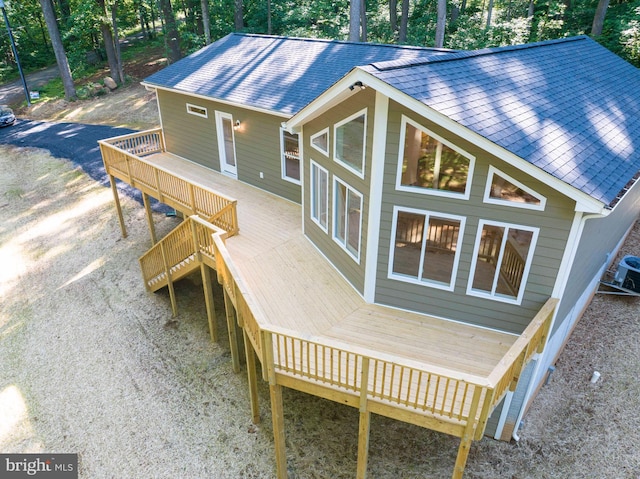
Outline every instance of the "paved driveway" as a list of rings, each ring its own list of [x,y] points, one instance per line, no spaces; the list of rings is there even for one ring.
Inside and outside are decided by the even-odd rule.
[[[21,78],[12,82],[0,86],[0,104],[5,105],[17,106],[27,99],[26,98]],[[59,72],[58,68],[55,64],[54,66],[26,75],[27,86],[30,92],[36,91],[50,81],[55,78],[59,77]]]
[[[25,120],[18,119],[14,125],[6,128],[0,128],[0,144],[10,144],[16,146],[41,148],[49,150],[54,157],[66,158],[82,168],[89,176],[108,188],[109,184],[104,168],[98,144],[98,140],[125,134],[131,133],[135,130],[99,125],[90,125],[75,123],[59,123]],[[124,193],[141,202],[142,200],[140,191],[118,181],[118,189]],[[165,212],[169,211],[164,205],[160,205],[152,201],[154,210]]]

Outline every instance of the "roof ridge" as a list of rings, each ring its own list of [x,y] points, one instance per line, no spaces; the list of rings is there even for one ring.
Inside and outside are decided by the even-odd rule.
[[[392,60],[372,63],[369,65],[379,71],[386,71],[436,63],[460,60],[482,56],[542,47],[557,44],[591,39],[586,35],[577,35],[579,36],[568,37],[516,45],[510,45],[498,47],[491,47],[478,50],[467,50],[454,51],[447,55],[435,56],[431,58],[407,60]]]
[[[309,37],[300,37],[288,36],[272,35],[248,33],[236,32],[232,32],[227,36],[239,36],[259,38],[269,39],[290,40],[307,42],[331,43],[367,47],[372,47],[370,46],[407,50],[429,51],[433,52],[454,53],[459,51],[457,50],[422,46],[380,43],[370,42],[357,42],[345,40],[329,39]]]

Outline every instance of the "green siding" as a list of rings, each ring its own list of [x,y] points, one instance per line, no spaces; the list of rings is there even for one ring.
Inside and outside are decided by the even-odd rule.
[[[525,174],[438,126],[418,116],[394,102],[390,102],[385,171],[381,217],[380,241],[376,287],[376,302],[432,315],[517,333],[521,332],[552,293],[573,216],[573,203],[543,183]],[[465,229],[454,291],[450,292],[387,278],[393,209],[396,205],[458,215],[466,218]],[[522,303],[517,305],[466,295],[475,240],[480,219],[490,220],[540,228],[539,235]],[[399,154],[399,143],[402,113],[476,157],[469,200],[398,191],[395,187]],[[546,210],[540,211],[484,203],[483,198],[490,164],[547,198]]]
[[[158,98],[167,150],[172,153],[218,171],[220,170],[215,118],[216,110],[233,115],[233,121],[240,120],[242,126],[234,132],[238,175],[239,180],[298,203],[301,202],[301,186],[282,179],[281,162],[280,127],[285,118],[238,107],[173,92],[158,90]],[[208,109],[208,118],[199,117],[188,113],[186,106],[187,102]]]
[[[307,236],[339,271],[359,292],[363,295],[366,258],[367,228],[369,201],[371,158],[373,138],[375,91],[368,89],[359,92],[316,119],[304,125],[303,137],[304,163],[304,228]],[[362,223],[361,228],[362,236],[359,264],[333,240],[333,184],[335,176],[363,195]],[[333,160],[334,124],[365,108],[367,108],[367,125],[365,163],[365,180],[359,177]],[[329,171],[329,226],[327,234],[310,219],[309,200],[310,189],[309,182],[310,160],[314,161]],[[329,126],[329,157],[310,146],[309,137]]]

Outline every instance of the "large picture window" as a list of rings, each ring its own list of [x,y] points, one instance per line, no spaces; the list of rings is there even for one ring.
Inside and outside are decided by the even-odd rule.
[[[310,202],[310,213],[312,220],[316,223],[327,233],[328,227],[328,171],[313,161],[311,161],[310,178],[311,187]]]
[[[531,264],[539,230],[535,228],[484,221],[480,220],[471,269],[472,273],[468,284],[467,293],[471,295],[486,297],[505,302],[520,304],[524,293],[527,278]]]
[[[361,231],[363,197],[361,194],[336,177],[334,183],[333,237],[333,239],[339,244],[359,263],[360,257]]]
[[[426,193],[444,196],[451,196],[468,198],[470,182],[474,161],[473,157],[409,119],[403,116],[400,143],[400,155],[397,188],[403,190]]]
[[[345,167],[359,176],[364,177],[365,150],[366,132],[366,109],[355,114],[336,124],[334,128],[334,159]]]
[[[281,128],[281,143],[282,165],[282,178],[297,184],[300,184],[300,161],[299,138],[297,134],[293,134]]]
[[[454,287],[460,251],[459,242],[463,236],[464,226],[464,218],[445,214],[395,207],[392,240],[390,255],[389,277],[403,281],[428,285],[441,289],[452,291]]]

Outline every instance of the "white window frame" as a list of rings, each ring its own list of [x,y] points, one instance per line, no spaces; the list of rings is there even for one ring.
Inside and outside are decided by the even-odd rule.
[[[345,252],[359,264],[360,264],[360,259],[362,247],[362,237],[363,207],[363,195],[357,190],[352,187],[347,183],[336,176],[333,176],[333,206],[332,211],[333,215],[332,226],[332,238]],[[347,247],[349,237],[348,224],[348,220],[345,226],[345,237],[344,241],[336,236],[337,230],[337,222],[340,216],[337,210],[338,200],[338,183],[344,186],[347,191],[347,200],[348,200],[349,192],[352,192],[360,198],[359,232],[357,256],[355,255]],[[348,211],[345,211],[345,218],[348,218]],[[346,209],[348,206],[348,201],[344,204]]]
[[[466,221],[466,217],[442,213],[435,211],[425,210],[399,206],[394,206],[393,211],[389,256],[388,273],[387,277],[391,279],[448,291],[454,291],[458,270]],[[425,226],[427,226],[430,218],[433,217],[459,221],[458,243],[455,251],[450,280],[449,284],[438,282],[428,279],[421,279],[423,268],[426,242],[427,236],[423,235],[421,254],[418,276],[416,277],[401,274],[393,271],[393,267],[395,255],[395,246],[397,230],[397,222],[399,212],[403,212],[422,215],[425,215]]]
[[[367,127],[368,121],[367,108],[365,108],[334,124],[333,131],[333,157],[334,161],[363,180],[365,176],[366,150]],[[337,152],[338,144],[337,137],[338,139],[337,129],[355,119],[364,115],[363,134],[361,169],[360,171],[342,160],[338,158]]]
[[[313,222],[317,224],[325,233],[328,233],[329,217],[329,191],[330,187],[328,170],[312,160],[310,162],[310,216]],[[316,171],[321,172],[326,178],[326,194],[324,199],[317,197],[319,194],[314,176]],[[324,210],[326,214],[325,224],[322,224],[321,218],[316,217],[315,207],[320,199],[324,204]]]
[[[471,187],[475,164],[475,156],[469,153],[433,132],[419,123],[402,114],[399,143],[398,164],[396,178],[396,190],[414,193],[437,196],[468,200],[470,196]],[[464,193],[453,192],[431,188],[415,187],[402,185],[402,169],[403,165],[407,123],[411,124],[415,128],[421,130],[437,141],[460,154],[469,160],[469,166],[465,191]]]
[[[208,118],[208,109],[205,107],[189,103],[186,103],[186,105],[187,113],[196,116],[204,118]],[[204,112],[205,113],[201,113],[197,111],[194,111],[194,109],[203,110]]]
[[[300,176],[302,175],[301,152],[300,135],[296,133],[290,133],[285,129],[281,127],[279,132],[280,136],[281,165],[281,178],[286,181],[299,185],[302,183],[300,178],[297,179],[286,175],[286,163],[285,148],[284,133],[286,132],[290,134],[298,137],[298,158],[299,172]]]
[[[517,224],[486,220],[479,221],[470,269],[470,274],[466,291],[467,295],[489,299],[510,304],[520,305],[524,295],[532,262],[535,255],[535,250],[539,233],[539,228]],[[504,245],[508,237],[508,233],[507,229],[516,229],[528,231],[532,233],[531,241],[523,272],[519,290],[516,298],[504,296],[496,293],[497,281],[499,277],[499,265],[496,266],[496,275],[493,282],[492,290],[488,292],[480,290],[473,289],[473,285],[478,257],[478,252],[480,247],[482,234],[485,225],[505,228],[505,233],[499,255],[498,263],[500,266],[504,252]]]
[[[311,147],[320,152],[324,155],[328,157],[329,155],[329,150],[330,140],[329,133],[329,129],[328,127],[310,136],[310,143]],[[313,140],[324,135],[328,136],[327,137],[327,149],[325,150],[322,149],[318,146],[313,143]]]
[[[544,211],[546,204],[546,197],[542,196],[532,189],[526,186],[517,180],[491,165],[490,164],[487,179],[487,183],[485,189],[483,201],[486,203],[539,211]],[[536,204],[510,201],[491,197],[490,194],[494,175],[497,175],[503,178],[522,190],[538,199],[541,203],[537,205]]]

